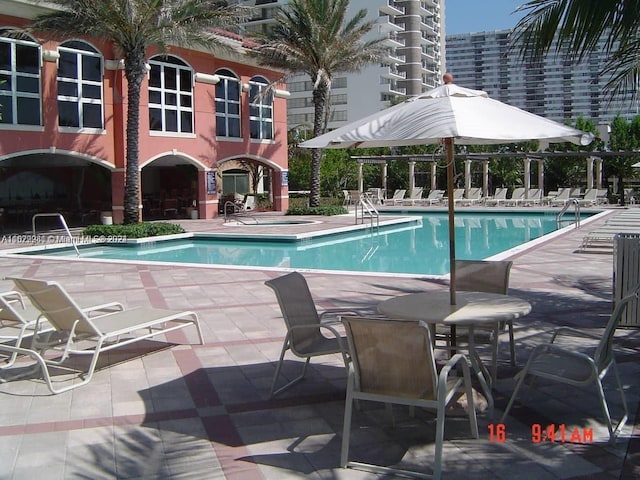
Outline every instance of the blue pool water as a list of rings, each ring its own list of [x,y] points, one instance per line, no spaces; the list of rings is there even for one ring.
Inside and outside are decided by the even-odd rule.
[[[135,244],[100,245],[81,248],[81,257],[89,258],[247,266],[368,272],[434,275],[447,274],[449,269],[448,226],[446,213],[430,213],[422,216],[422,221],[371,230],[330,235],[297,241],[286,240],[226,239],[194,238]],[[456,257],[460,259],[483,259],[520,245],[558,229],[555,214],[542,212],[514,213],[493,212],[488,214],[478,213],[456,213]],[[47,251],[47,255],[76,257],[72,248],[56,252]]]

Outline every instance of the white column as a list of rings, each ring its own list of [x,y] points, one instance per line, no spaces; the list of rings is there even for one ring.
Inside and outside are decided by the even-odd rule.
[[[410,197],[413,193],[415,189],[415,168],[416,162],[414,161],[410,161],[409,164],[409,195]]]
[[[358,189],[359,193],[363,193],[363,164],[362,162],[358,162]]]
[[[594,157],[590,156],[588,156],[586,164],[587,162],[586,181],[586,189],[590,189],[594,188],[593,165],[594,167]]]
[[[595,157],[596,173],[596,178],[595,180],[596,186],[595,188],[601,189],[603,186],[603,159],[599,157]]]
[[[436,190],[437,188],[437,163],[435,160],[431,162],[431,190]]]
[[[531,161],[530,159],[525,157],[524,162],[524,178],[525,198],[529,197],[528,196],[531,185]]]
[[[388,170],[386,161],[385,161],[382,168],[382,180],[383,198],[387,199],[387,176]]]
[[[545,195],[544,190],[544,159],[537,160],[538,164],[538,188],[540,188],[543,196]]]
[[[483,190],[483,197],[485,197],[489,196],[489,161],[487,160],[482,162],[483,176],[483,182],[482,186]]]
[[[471,160],[467,159],[464,161],[465,177],[465,196],[468,194],[471,187]]]

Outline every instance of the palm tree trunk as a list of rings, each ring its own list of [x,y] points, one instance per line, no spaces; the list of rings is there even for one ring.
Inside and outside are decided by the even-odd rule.
[[[138,223],[140,219],[139,207],[140,203],[139,194],[140,189],[139,178],[139,146],[140,94],[142,81],[146,72],[144,58],[144,50],[133,49],[125,53],[125,74],[128,84],[128,100],[126,134],[126,158],[124,204],[124,224]]]
[[[314,137],[323,134],[325,129],[324,114],[326,103],[327,89],[325,85],[321,85],[313,90],[314,115],[313,130]],[[322,149],[312,149],[311,166],[310,189],[309,207],[318,207],[320,204],[320,162],[322,155]]]

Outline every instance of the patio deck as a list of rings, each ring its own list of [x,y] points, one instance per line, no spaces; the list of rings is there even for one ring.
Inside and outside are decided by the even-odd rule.
[[[26,276],[60,281],[77,300],[96,303],[115,299],[129,306],[143,305],[196,311],[200,317],[206,344],[197,346],[191,331],[173,332],[165,342],[151,340],[105,356],[102,363],[111,365],[97,372],[90,385],[52,397],[43,383],[30,379],[0,383],[0,478],[42,480],[80,478],[165,479],[366,479],[382,477],[338,467],[346,376],[339,356],[312,360],[307,379],[275,399],[268,400],[269,387],[285,331],[274,294],[263,282],[279,272],[244,269],[114,264],[0,257],[2,276]],[[444,479],[631,479],[640,477],[640,330],[626,329],[617,331],[617,356],[632,415],[615,446],[610,445],[593,393],[550,384],[543,395],[533,394],[511,411],[504,442],[490,441],[489,426],[496,425],[512,390],[514,369],[508,367],[508,349],[502,349],[495,418],[479,415],[480,439],[467,439],[468,425],[464,417],[448,419],[445,432]],[[597,330],[602,327],[611,309],[612,256],[578,253],[584,235],[604,221],[598,221],[513,256],[510,293],[531,301],[533,313],[515,324],[519,365],[523,364],[530,349],[543,338],[540,334],[562,324]],[[434,421],[424,412],[411,419],[403,409],[396,409],[396,428],[391,428],[384,411],[365,403],[353,424],[367,429],[353,432],[353,454],[364,460],[394,463],[402,459],[403,466],[429,471],[432,462]],[[411,278],[305,273],[318,306],[359,308],[373,313],[378,302],[395,295],[446,287],[435,281]],[[569,431],[593,428],[593,441],[534,444],[530,425],[566,424]],[[212,231],[244,228],[222,226],[222,219],[181,221],[188,230]],[[320,224],[287,226],[287,231],[333,227],[347,221],[342,216]],[[294,376],[298,360],[288,361],[287,370]],[[11,282],[0,280],[0,291],[12,288]],[[617,415],[618,399],[611,395],[613,414]]]

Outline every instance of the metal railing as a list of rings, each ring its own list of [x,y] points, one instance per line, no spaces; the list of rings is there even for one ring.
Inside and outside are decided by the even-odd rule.
[[[574,216],[575,228],[579,228],[581,219],[580,216],[580,204],[579,200],[574,198],[575,199],[569,199],[564,205],[561,210],[556,217],[556,221],[559,227],[562,220],[562,216],[566,213],[571,206],[574,206]]]
[[[373,229],[375,220],[375,225],[378,230],[379,228],[379,213],[369,197],[361,195],[358,203],[355,209],[355,224],[361,223],[360,222],[364,224],[365,218],[370,220],[371,228]]]
[[[226,223],[232,219],[240,223],[246,224],[247,222],[242,219],[250,219],[254,225],[258,223],[257,218],[250,214],[246,210],[242,210],[235,202],[231,201],[226,201],[223,208],[224,212],[224,223]]]
[[[32,220],[32,230],[33,238],[36,239],[36,218],[43,217],[55,217],[59,218],[60,222],[70,241],[78,257],[80,256],[80,254],[76,244],[74,238],[71,234],[63,215],[59,213],[38,213],[33,215]]]

